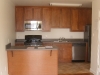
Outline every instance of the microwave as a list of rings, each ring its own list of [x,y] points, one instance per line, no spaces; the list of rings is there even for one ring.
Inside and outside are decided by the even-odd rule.
[[[28,30],[42,30],[42,21],[24,21],[25,28],[26,32]]]

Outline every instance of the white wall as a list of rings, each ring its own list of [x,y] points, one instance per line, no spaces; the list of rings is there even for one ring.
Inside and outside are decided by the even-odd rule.
[[[53,39],[51,38],[57,38],[64,37],[70,39],[75,39],[73,38],[79,39],[77,38],[82,39],[83,39],[84,35],[83,32],[70,32],[70,30],[68,29],[61,29],[57,28],[59,29],[55,28],[57,29],[51,29],[51,32],[47,32],[37,31],[32,31],[18,32],[16,34],[16,39],[24,39],[25,35],[43,35],[41,36],[45,39],[46,37],[47,39],[49,38]]]
[[[8,75],[8,69],[7,56],[7,52],[5,48],[6,47],[4,46],[10,42],[11,42],[13,46],[14,43],[15,37],[16,32],[15,34],[15,9],[14,4],[10,1],[12,0],[0,0],[0,75]],[[9,38],[9,42],[8,41]]]
[[[100,0],[93,0],[92,5],[92,44],[91,49],[92,47],[91,52],[91,69],[90,69],[92,73],[93,71],[94,75],[96,75],[97,69],[97,58],[98,50],[97,52],[98,48],[98,30],[99,28],[100,29],[99,27],[98,29],[98,19],[99,15],[100,5]]]

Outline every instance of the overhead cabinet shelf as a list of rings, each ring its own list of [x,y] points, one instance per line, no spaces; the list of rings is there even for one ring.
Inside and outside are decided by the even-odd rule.
[[[51,28],[70,28],[71,31],[84,31],[84,29],[85,25],[90,24],[91,24],[91,17],[92,13],[91,15],[92,11],[91,8],[79,8],[63,7],[40,7],[36,6],[38,7],[31,6],[25,7],[27,6],[23,7],[25,6],[16,6],[16,12],[15,10],[16,20],[15,18],[16,22],[16,31],[19,32],[23,32],[24,30],[24,21],[37,20],[35,21],[39,20],[37,21],[42,21],[43,25],[42,23],[42,31],[46,31],[46,32],[51,30]]]

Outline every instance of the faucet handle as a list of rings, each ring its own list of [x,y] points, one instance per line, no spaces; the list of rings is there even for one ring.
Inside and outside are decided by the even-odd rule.
[[[65,39],[63,36],[62,38],[63,42]]]
[[[60,37],[59,40],[60,42],[62,39],[62,37]]]

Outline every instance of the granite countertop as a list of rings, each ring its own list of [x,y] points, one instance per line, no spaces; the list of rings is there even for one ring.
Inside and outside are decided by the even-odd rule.
[[[47,48],[43,46],[42,47],[34,46],[36,47],[30,46],[11,46],[11,44],[10,42],[7,46],[6,44],[6,49],[7,51],[14,50],[58,50],[58,48],[57,47]]]
[[[53,43],[85,43],[83,39],[65,39],[61,42],[56,42],[59,40],[57,39],[42,39],[42,42]],[[24,43],[25,41],[25,39],[16,39],[15,42],[18,43]]]

